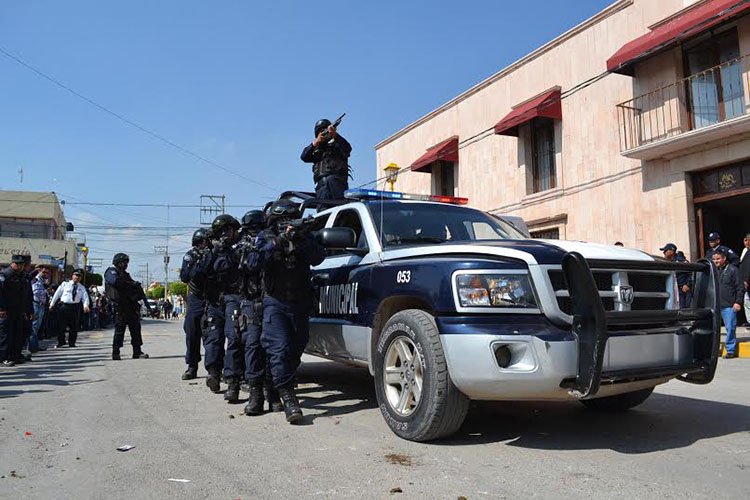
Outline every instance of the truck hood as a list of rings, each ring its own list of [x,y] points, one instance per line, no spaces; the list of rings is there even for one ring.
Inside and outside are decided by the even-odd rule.
[[[580,253],[585,259],[602,259],[632,261],[655,261],[653,257],[641,251],[617,246],[589,243],[574,241],[526,239],[527,240],[503,240],[459,242],[402,247],[383,252],[381,256],[382,260],[388,260],[421,256],[467,253],[510,258],[524,261],[528,264],[551,265],[559,265],[565,253],[573,251]]]

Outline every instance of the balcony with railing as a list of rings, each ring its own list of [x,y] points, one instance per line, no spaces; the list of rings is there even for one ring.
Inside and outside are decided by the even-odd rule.
[[[750,114],[748,90],[750,86],[749,60],[747,55],[726,62],[629,100],[617,105],[621,151],[624,156],[640,159],[651,159],[675,155],[690,148],[750,131]]]

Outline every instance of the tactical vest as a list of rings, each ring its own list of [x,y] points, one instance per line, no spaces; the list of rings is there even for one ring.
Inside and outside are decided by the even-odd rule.
[[[347,176],[349,167],[347,159],[341,155],[337,149],[326,143],[320,147],[321,155],[321,159],[313,165],[314,182],[317,182],[324,177],[330,175],[336,175]]]

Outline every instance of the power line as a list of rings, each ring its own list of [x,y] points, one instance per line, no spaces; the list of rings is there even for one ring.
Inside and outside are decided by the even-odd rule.
[[[250,178],[186,148],[146,128],[84,95],[17,57],[0,46],[0,53],[41,77],[113,117],[159,141],[168,145],[181,152],[207,164],[220,169],[244,180],[273,191],[281,191],[260,181]]]
[[[509,129],[524,123],[535,116],[538,111],[543,110],[560,102],[564,99],[592,85],[610,74],[610,71],[605,71],[578,84],[563,92],[557,97],[553,99],[548,99],[532,109],[515,116],[505,124]],[[495,124],[466,139],[459,141],[456,147],[449,148],[436,155],[435,161],[439,160],[455,153],[461,149],[494,135]],[[392,175],[397,175],[405,171],[411,171],[413,166],[409,165],[401,168],[394,174],[386,175],[360,185],[356,188],[361,188],[374,184],[387,179]]]
[[[108,202],[68,202],[64,200],[59,201],[47,200],[31,200],[5,199],[0,199],[0,202],[17,202],[25,204],[28,203],[38,203],[55,204],[59,203],[65,206],[69,205],[94,206],[119,207],[161,208],[200,208],[202,205],[194,204],[178,204],[156,203],[130,203]],[[266,205],[225,205],[226,208],[261,208]]]
[[[616,70],[631,63],[636,60],[646,58],[662,50],[677,40],[697,33],[705,26],[740,9],[747,4],[750,0],[743,1],[715,14],[715,15],[687,28],[666,41],[640,54],[637,58],[626,61],[620,64]],[[547,100],[533,109],[516,116],[506,124],[510,128],[517,126],[532,118],[532,114],[537,111],[551,106],[599,81],[615,71],[607,70],[576,85],[561,94],[558,98]],[[436,157],[437,161],[454,153],[461,149],[493,135],[488,132],[494,131],[494,125],[469,138],[459,142],[457,147],[442,152]],[[360,185],[359,188],[375,184],[392,176],[397,175],[404,171],[411,171],[411,165],[401,168],[394,174],[384,176]]]

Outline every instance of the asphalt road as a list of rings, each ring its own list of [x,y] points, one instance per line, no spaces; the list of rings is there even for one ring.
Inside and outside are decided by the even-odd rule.
[[[625,499],[748,498],[750,490],[750,360],[721,360],[716,380],[708,386],[694,386],[674,381],[661,387],[643,406],[626,414],[604,415],[587,410],[577,403],[474,404],[464,427],[454,438],[430,444],[411,443],[395,437],[386,426],[376,406],[372,381],[365,371],[311,358],[301,367],[299,393],[306,416],[305,426],[288,426],[280,413],[249,418],[242,415],[243,404],[229,405],[205,388],[203,377],[190,383],[179,380],[184,367],[181,324],[148,320],[144,326],[147,360],[130,360],[127,345],[121,362],[110,361],[111,330],[82,334],[76,349],[54,349],[36,356],[34,362],[0,373],[0,499],[116,499],[391,498],[472,499],[495,498],[587,498]],[[129,452],[116,451],[117,446],[135,445]]]

